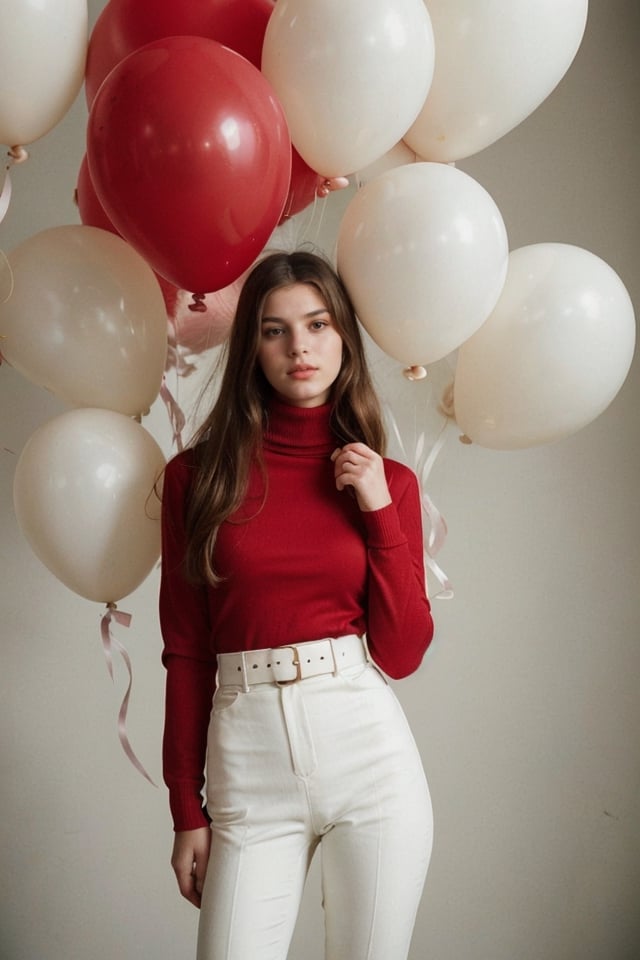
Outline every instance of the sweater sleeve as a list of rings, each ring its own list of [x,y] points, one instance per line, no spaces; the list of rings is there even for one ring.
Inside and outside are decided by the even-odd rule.
[[[162,503],[162,557],[159,610],[164,646],[162,660],[167,672],[163,750],[163,770],[165,782],[169,789],[170,807],[176,831],[194,829],[208,824],[202,809],[207,728],[215,682],[216,660],[210,645],[210,628],[206,587],[192,584],[184,578],[183,567],[186,544],[184,525],[185,508],[192,467],[185,454],[170,461],[165,472]]]
[[[417,480],[411,470],[387,461],[389,485],[393,503],[379,510],[363,513],[368,549],[368,591],[367,634],[369,649],[374,660],[386,674],[393,678],[406,677],[418,668],[433,636],[434,629],[429,601],[427,597],[424,563],[421,506]]]

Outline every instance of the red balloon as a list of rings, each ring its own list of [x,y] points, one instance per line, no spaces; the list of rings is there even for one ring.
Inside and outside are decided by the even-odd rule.
[[[280,223],[288,218],[303,210],[315,199],[318,186],[323,182],[323,178],[309,167],[296,150],[292,146],[292,156],[291,175],[289,191]]]
[[[79,168],[76,190],[76,200],[80,217],[82,224],[96,227],[120,235],[107,216],[96,194],[91,178],[86,153]],[[171,315],[177,301],[179,292],[175,286],[155,273],[162,292],[168,314]]]
[[[111,69],[129,54],[150,42],[172,36],[199,36],[215,40],[241,54],[259,69],[261,65],[262,45],[267,24],[274,7],[274,0],[110,0],[98,18],[91,34],[88,50],[85,80],[86,103],[91,106],[100,85]]]
[[[93,226],[116,234],[118,233],[106,214],[95,192],[90,175],[86,153],[79,168],[76,191],[76,198],[80,219],[83,225]]]
[[[318,186],[322,183],[323,178],[309,167],[292,146],[292,160],[289,192],[279,224],[305,209],[315,199]],[[116,233],[117,231],[107,216],[95,192],[90,176],[87,158],[85,153],[78,175],[76,197],[82,224],[98,227]],[[171,314],[177,298],[177,289],[167,281],[159,277],[160,282],[169,314]]]
[[[192,294],[181,290],[159,275],[154,273],[160,286],[173,335],[173,340],[190,353],[197,353],[216,345],[226,337],[244,275],[229,287],[215,293],[206,294],[203,302],[204,310],[199,312],[191,310]],[[76,200],[82,224],[97,227],[118,234],[101,205],[91,180],[86,153],[79,169],[76,191]],[[168,357],[170,362],[176,358]]]
[[[154,270],[179,288],[204,294],[229,285],[248,268],[263,249],[282,213],[290,184],[291,145],[283,110],[266,78],[243,57],[216,42],[199,37],[171,37],[150,44],[129,55],[113,69],[100,88],[88,117],[87,154],[91,179],[102,207],[118,232],[141,254]]]

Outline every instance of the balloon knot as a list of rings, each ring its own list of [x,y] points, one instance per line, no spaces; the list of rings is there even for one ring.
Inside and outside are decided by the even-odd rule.
[[[425,379],[427,376],[427,370],[422,365],[413,365],[403,369],[403,374],[408,381],[417,381]]]
[[[27,160],[29,156],[28,152],[22,145],[13,145],[8,152],[8,155],[15,164],[21,163]]]
[[[472,439],[467,436],[466,434],[463,434],[459,436],[459,441],[463,444],[467,445],[471,445],[473,443]]]
[[[205,294],[201,293],[192,293],[192,302],[188,304],[188,309],[193,312],[206,312],[207,308],[205,303],[203,302],[205,298]]]
[[[327,197],[329,193],[347,188],[349,185],[349,181],[348,177],[329,177],[321,180],[317,187],[316,192],[317,196],[321,198]]]

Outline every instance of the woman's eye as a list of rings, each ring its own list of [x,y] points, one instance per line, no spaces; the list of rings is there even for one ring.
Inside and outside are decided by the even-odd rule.
[[[323,329],[324,327],[328,326],[327,322],[325,321],[324,321],[317,320],[312,322],[311,327],[312,329],[317,330]]]
[[[282,334],[283,332],[282,328],[268,328],[263,331],[264,336],[268,338],[274,338]]]

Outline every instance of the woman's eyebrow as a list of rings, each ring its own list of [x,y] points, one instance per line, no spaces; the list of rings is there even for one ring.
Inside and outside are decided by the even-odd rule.
[[[321,314],[325,314],[331,312],[326,308],[320,308],[304,314],[303,317],[306,319],[310,319]],[[270,316],[263,316],[261,323],[276,322],[280,323],[285,322],[281,318]]]

